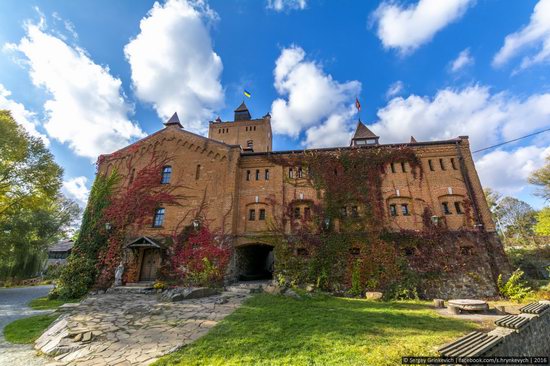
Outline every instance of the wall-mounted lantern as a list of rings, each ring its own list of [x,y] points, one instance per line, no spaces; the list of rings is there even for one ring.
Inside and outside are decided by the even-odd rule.
[[[192,221],[192,223],[194,230],[198,230],[200,226],[200,221],[196,219]]]
[[[327,231],[330,227],[330,223],[331,221],[329,217],[328,217],[324,219],[324,226]]]
[[[112,224],[108,222],[106,223],[105,224],[105,230],[109,232],[112,228]]]
[[[439,217],[434,215],[435,216],[431,216],[431,220],[434,225],[438,225],[440,217],[439,219]]]

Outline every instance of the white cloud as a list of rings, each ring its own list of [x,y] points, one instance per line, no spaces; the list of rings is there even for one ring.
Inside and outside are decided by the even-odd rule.
[[[529,134],[547,126],[550,119],[550,94],[534,94],[524,99],[517,98],[505,93],[492,94],[487,87],[476,85],[459,90],[445,89],[438,92],[433,98],[414,95],[405,98],[399,97],[392,100],[383,108],[377,112],[379,120],[371,128],[380,138],[381,142],[406,142],[411,134],[419,141],[450,139],[469,134],[472,151]],[[517,148],[514,152],[494,151],[485,155],[475,154],[481,163],[477,166],[485,185],[508,191],[519,190],[527,184],[525,177],[540,163],[543,152],[548,151],[548,141],[542,138],[533,142],[533,146]],[[503,172],[496,173],[494,166],[510,165]],[[497,183],[496,175],[508,181]],[[508,177],[513,175],[517,167],[516,176]],[[503,160],[497,164],[498,158]],[[511,159],[518,159],[514,163]],[[530,163],[530,159],[535,163]]]
[[[49,92],[49,98],[44,105],[47,117],[44,127],[50,137],[69,144],[69,147],[79,155],[95,159],[100,154],[109,153],[127,145],[135,138],[145,136],[140,128],[128,120],[127,116],[132,110],[121,94],[121,81],[110,74],[109,69],[93,62],[83,49],[70,47],[60,39],[48,33],[40,25],[30,24],[26,26],[26,36],[17,44],[8,44],[7,49],[19,51],[25,56],[33,84],[38,87],[42,87]]]
[[[532,14],[529,24],[520,30],[507,36],[503,46],[494,57],[493,61],[493,65],[498,67],[503,65],[523,50],[527,48],[536,51],[533,55],[525,56],[522,60],[520,68],[524,69],[534,64],[550,61],[550,0],[540,0],[536,5]]]
[[[36,113],[27,110],[24,105],[9,98],[11,96],[11,92],[5,88],[1,83],[0,85],[0,109],[9,110],[12,116],[18,124],[20,124],[31,136],[41,138],[47,147],[49,144],[49,140],[45,135],[37,131],[36,127],[39,123],[36,118]]]
[[[466,67],[474,64],[474,59],[470,52],[469,48],[467,48],[460,52],[458,56],[451,64],[451,71],[455,73],[465,68]]]
[[[409,53],[425,43],[429,42],[435,34],[449,24],[458,19],[466,12],[467,8],[475,2],[475,0],[419,0],[416,4],[408,6],[402,6],[392,1],[384,1],[373,14],[373,18],[378,24],[377,34],[385,48],[397,48],[402,53]]]
[[[87,202],[90,191],[87,187],[86,184],[88,180],[85,176],[80,176],[68,180],[63,182],[62,191],[66,196],[75,200],[81,207],[85,207]]]
[[[307,5],[307,1],[305,0],[267,0],[267,7],[268,9],[272,9],[278,12],[280,12],[284,10],[292,10],[297,9],[301,10],[305,9]]]
[[[386,93],[386,98],[389,99],[395,96],[400,94],[404,89],[404,83],[401,81],[396,81],[390,85]]]
[[[165,121],[176,111],[183,125],[196,132],[203,133],[207,130],[207,120],[213,116],[215,110],[223,105],[224,93],[220,81],[220,77],[223,67],[221,59],[213,50],[207,22],[216,19],[217,15],[203,1],[191,2],[183,0],[169,0],[164,4],[155,3],[147,15],[140,21],[140,33],[126,45],[124,51],[131,68],[133,84],[138,98],[146,103],[152,103],[159,116]]]
[[[305,130],[307,137],[305,145],[309,147],[329,146],[339,144],[343,141],[343,135],[349,135],[353,129],[355,123],[350,120],[351,116],[349,111],[361,89],[361,84],[357,81],[340,82],[333,80],[332,76],[325,74],[320,65],[314,62],[305,60],[305,51],[296,45],[282,50],[281,54],[277,60],[274,72],[274,86],[281,97],[272,102],[272,124],[275,133],[287,135],[295,139]],[[331,131],[330,135],[318,140],[321,131]]]
[[[543,166],[545,162],[545,158],[550,154],[550,147],[527,146],[519,148],[513,151],[509,151],[497,150],[489,153],[477,160],[476,165],[481,181],[484,186],[492,188],[503,194],[516,194],[520,192],[525,188],[527,180],[533,171]]]

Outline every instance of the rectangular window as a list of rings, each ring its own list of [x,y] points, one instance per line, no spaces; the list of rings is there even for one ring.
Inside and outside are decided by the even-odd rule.
[[[260,179],[260,171],[258,168],[256,171],[255,177],[257,181]]]
[[[162,227],[163,225],[165,213],[165,209],[163,208],[157,208],[155,211],[153,223],[153,227]]]
[[[251,173],[250,169],[249,171],[248,169],[246,172],[246,180],[249,181],[250,181]]]
[[[406,168],[406,164],[405,162],[401,162],[401,168],[403,173],[405,173],[407,171]]]
[[[391,171],[392,173],[396,173],[395,166],[394,162],[393,164],[392,162],[390,165],[391,169]]]
[[[430,159],[429,158],[428,163],[430,171],[434,171],[435,170],[433,164],[432,160]]]
[[[342,217],[347,217],[347,208],[345,207],[341,207],[340,209],[340,213]]]
[[[304,217],[307,221],[308,220],[311,218],[311,214],[310,207],[304,207]]]
[[[391,204],[390,207],[390,215],[392,216],[396,216],[398,215],[397,211],[396,204]]]
[[[265,220],[266,214],[265,209],[259,209],[259,220]]]
[[[265,169],[265,180],[269,180],[270,174],[269,169]]]
[[[303,172],[302,167],[298,167],[297,172],[297,178],[302,178],[303,176]]]
[[[442,170],[446,170],[445,167],[443,159],[439,159],[440,166]]]
[[[401,204],[401,207],[402,213],[405,217],[406,216],[410,215],[408,207],[408,204]]]
[[[294,178],[294,172],[293,168],[289,168],[289,178]]]
[[[455,163],[455,159],[453,158],[450,159],[452,167],[453,170],[457,170],[456,164]]]
[[[450,215],[451,213],[451,212],[449,208],[448,202],[442,202],[442,208],[445,215]]]
[[[170,166],[164,166],[162,171],[161,184],[168,184],[170,181],[172,171],[172,167]],[[133,181],[133,176],[132,179]]]
[[[295,219],[299,219],[301,216],[300,212],[300,208],[299,207],[295,207],[293,211],[293,216]]]
[[[255,221],[255,216],[256,212],[255,209],[250,209],[249,212],[249,221]]]
[[[351,216],[354,217],[358,217],[358,207],[356,206],[352,206],[351,209]]]
[[[454,202],[455,209],[457,214],[463,214],[463,212],[462,207],[460,202]]]
[[[196,170],[196,175],[195,179],[197,180],[201,177],[200,176],[201,165],[199,165],[201,164],[197,165]]]

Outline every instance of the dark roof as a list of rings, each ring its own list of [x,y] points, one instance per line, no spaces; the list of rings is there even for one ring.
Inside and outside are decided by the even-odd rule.
[[[249,111],[246,105],[243,100],[243,102],[240,105],[234,112],[240,112]]]
[[[418,141],[413,137],[415,136],[411,136],[410,139],[410,143],[417,143]]]
[[[182,129],[183,127],[180,122],[179,118],[177,114],[177,112],[176,111],[168,121],[163,124],[167,126],[170,125],[179,125]]]
[[[436,145],[443,145],[460,143],[463,139],[467,139],[467,136],[461,136],[458,138],[443,140],[431,141],[412,143],[397,143],[377,145],[366,145],[358,147],[339,147],[319,148],[299,150],[272,151],[266,152],[241,152],[241,156],[251,156],[289,154],[301,154],[307,151],[335,151],[353,149],[362,148],[360,149],[377,148],[398,148],[407,146],[410,147],[416,147]]]
[[[137,248],[141,247],[146,248],[156,248],[160,249],[164,247],[163,243],[159,240],[146,236],[143,236],[136,238],[127,243],[125,247],[128,248]]]
[[[376,135],[369,129],[359,120],[357,126],[353,139],[377,138],[379,138],[380,137]]]
[[[49,248],[48,252],[66,252],[71,250],[74,244],[75,243],[71,240],[63,240],[65,241],[61,241]]]

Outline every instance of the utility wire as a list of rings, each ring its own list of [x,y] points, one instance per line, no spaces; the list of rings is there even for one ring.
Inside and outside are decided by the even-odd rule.
[[[476,153],[490,149],[504,145],[510,143],[529,137],[533,136],[546,132],[550,131],[550,128],[543,130],[530,134],[514,139],[507,141],[494,145],[477,150],[472,152],[472,153]]]

